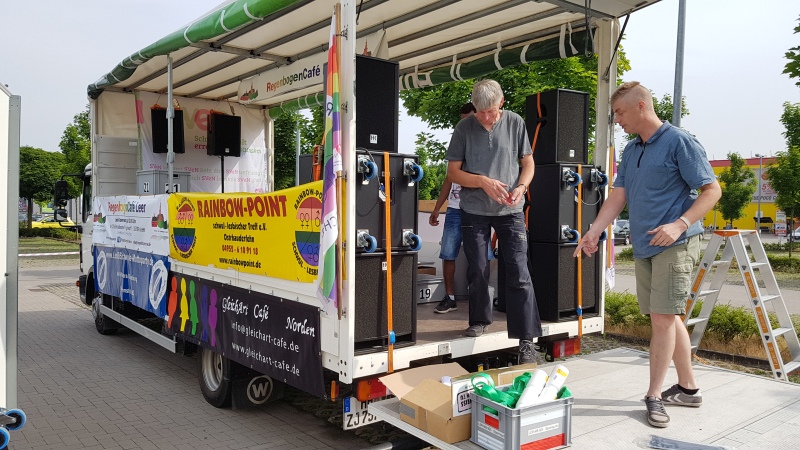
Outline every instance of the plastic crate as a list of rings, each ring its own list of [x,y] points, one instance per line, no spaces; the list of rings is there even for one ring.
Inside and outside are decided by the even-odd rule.
[[[571,445],[571,424],[573,396],[549,402],[516,409],[506,407],[472,392],[472,435],[470,440],[481,447],[492,450],[542,450],[563,448]],[[497,410],[497,414],[487,411],[484,406]]]

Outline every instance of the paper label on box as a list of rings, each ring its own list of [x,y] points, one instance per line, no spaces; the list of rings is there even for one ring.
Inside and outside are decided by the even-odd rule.
[[[401,403],[400,403],[399,407],[399,411],[401,415],[405,415],[411,419],[412,420],[416,420],[416,413],[415,409],[405,404]]]
[[[473,390],[470,379],[463,380],[452,382],[453,415],[455,417],[472,413],[471,412],[471,406],[472,402],[470,396],[470,392]]]

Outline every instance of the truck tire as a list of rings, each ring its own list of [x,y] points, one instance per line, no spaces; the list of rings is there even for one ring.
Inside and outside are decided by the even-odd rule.
[[[202,393],[206,401],[213,406],[219,408],[230,406],[232,386],[231,379],[231,364],[230,360],[210,350],[204,348],[200,348],[198,353],[199,371],[199,381]]]
[[[118,331],[119,325],[117,322],[103,315],[99,308],[99,306],[103,304],[105,297],[109,297],[101,293],[97,293],[93,296],[92,305],[92,311],[97,331],[102,335],[113,335]]]

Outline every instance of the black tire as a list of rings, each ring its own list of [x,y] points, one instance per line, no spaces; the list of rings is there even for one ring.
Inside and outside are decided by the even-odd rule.
[[[203,396],[208,403],[215,407],[221,408],[230,406],[232,386],[231,379],[231,362],[226,358],[210,350],[204,348],[200,348],[197,355],[199,367],[198,374],[199,382]]]
[[[106,302],[105,306],[110,306],[111,301],[110,297],[101,293],[97,293],[93,296],[92,303],[92,313],[97,331],[102,335],[112,335],[116,333],[120,325],[115,321],[103,315],[98,307]]]

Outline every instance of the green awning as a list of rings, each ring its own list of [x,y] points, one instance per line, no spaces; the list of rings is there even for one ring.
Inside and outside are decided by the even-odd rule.
[[[187,26],[172,33],[126,58],[113,69],[94,83],[88,86],[88,95],[92,98],[96,98],[104,89],[127,79],[132,75],[138,66],[157,56],[164,56],[203,40],[213,39],[230,32],[240,27],[261,19],[301,0],[237,0],[212,12]]]

